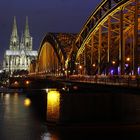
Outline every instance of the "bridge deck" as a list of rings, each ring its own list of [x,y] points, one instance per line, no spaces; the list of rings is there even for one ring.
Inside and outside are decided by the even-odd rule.
[[[135,76],[130,76],[126,75],[122,76],[114,75],[116,76],[108,76],[102,75],[104,76],[99,75],[93,76],[77,75],[66,76],[62,76],[46,75],[37,75],[33,77],[36,77],[36,79],[49,79],[54,81],[71,82],[85,83],[96,84],[108,85],[123,87],[129,87],[140,88],[140,78]]]

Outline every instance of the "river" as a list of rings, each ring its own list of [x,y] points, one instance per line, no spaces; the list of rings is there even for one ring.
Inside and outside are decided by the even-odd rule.
[[[103,139],[107,138],[114,139],[125,139],[127,138],[132,139],[136,139],[140,138],[140,125],[138,124],[129,124],[121,126],[121,125],[110,126],[106,125],[104,126],[100,125],[90,126],[81,126],[69,125],[71,126],[64,125],[56,127],[52,125],[52,126],[47,124],[46,119],[46,115],[45,117],[46,111],[45,112],[44,109],[42,101],[42,96],[38,95],[42,92],[35,91],[34,94],[36,96],[29,97],[27,93],[0,93],[0,140],[76,140],[93,140],[91,139],[97,140],[101,138]]]

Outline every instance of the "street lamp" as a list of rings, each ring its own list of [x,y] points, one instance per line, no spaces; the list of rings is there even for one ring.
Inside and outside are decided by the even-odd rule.
[[[131,61],[130,57],[127,57],[126,60],[126,65],[125,63],[126,71],[127,74],[131,73],[131,67],[130,64],[131,66],[130,62],[131,64],[130,59]]]
[[[82,68],[82,66],[80,64],[79,67],[80,71]]]
[[[127,57],[126,60],[128,63],[130,61],[130,57]]]
[[[82,74],[82,65],[79,65],[80,74]]]
[[[116,62],[114,61],[112,61],[113,66]]]
[[[95,67],[97,65],[94,64],[91,66]]]

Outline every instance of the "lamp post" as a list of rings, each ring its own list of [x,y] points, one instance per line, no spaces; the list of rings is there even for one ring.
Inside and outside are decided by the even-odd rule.
[[[116,61],[113,60],[112,63],[112,67],[110,71],[111,75],[114,75],[114,73]]]
[[[130,59],[131,61],[130,57],[127,57],[126,60],[126,65],[125,63],[126,68],[126,72],[129,74],[131,71],[131,67],[130,69],[131,65],[130,67],[131,63],[130,65]]]
[[[92,65],[93,70],[92,68],[92,75],[96,74],[95,73],[95,69],[96,65],[94,62]]]
[[[80,74],[82,75],[82,67],[83,69],[82,65],[79,65]]]

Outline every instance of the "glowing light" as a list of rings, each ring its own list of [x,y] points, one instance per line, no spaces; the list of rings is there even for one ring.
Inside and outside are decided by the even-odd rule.
[[[27,80],[25,83],[27,84],[25,85],[27,85],[31,82]]]
[[[60,104],[60,93],[58,91],[54,90],[48,90],[47,99],[47,120],[50,121],[57,121],[59,118]]]
[[[62,90],[65,90],[65,87],[63,87]]]
[[[95,67],[97,65],[94,64],[91,66]]]
[[[79,69],[82,69],[82,66],[80,64]]]
[[[111,75],[113,75],[114,71],[112,68],[110,71]]]
[[[119,66],[118,69],[118,74],[120,74],[121,70]]]
[[[24,101],[24,105],[28,107],[29,105],[30,107],[31,102],[32,101],[28,98],[27,97]]]
[[[79,88],[77,86],[73,86],[73,89],[76,90]]]
[[[16,85],[18,85],[18,82],[16,81],[13,83]]]
[[[126,61],[130,61],[130,60],[129,56],[127,59],[126,57]]]
[[[138,67],[138,75],[140,75],[140,67]]]
[[[115,64],[117,62],[113,61],[112,60],[112,64]]]
[[[124,65],[127,67],[130,65],[126,64]]]
[[[47,94],[49,90],[50,89],[46,89]]]

